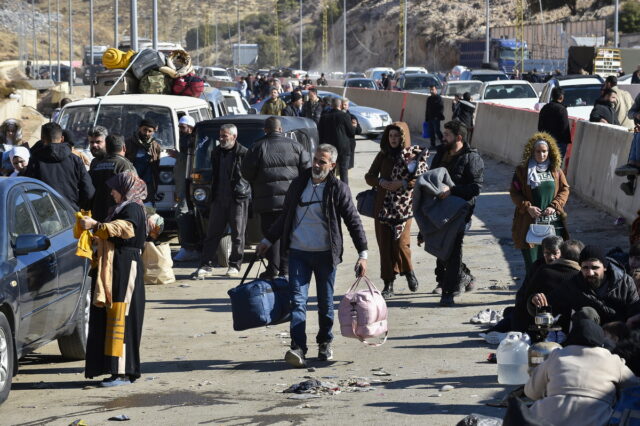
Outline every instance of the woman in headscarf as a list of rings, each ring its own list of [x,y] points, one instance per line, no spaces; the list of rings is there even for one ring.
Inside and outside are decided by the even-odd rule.
[[[365,176],[366,182],[377,190],[374,209],[375,231],[380,253],[381,277],[384,282],[383,297],[388,298],[394,295],[393,285],[397,274],[405,275],[410,291],[415,292],[418,287],[418,281],[414,273],[411,260],[410,235],[412,212],[412,193],[416,178],[427,170],[426,160],[429,150],[411,145],[409,128],[405,122],[397,122],[387,126],[381,139],[379,152]]]
[[[27,148],[20,146],[14,146],[11,150],[7,152],[9,158],[14,170],[9,176],[12,177],[22,176],[27,168],[30,157],[30,152]]]
[[[512,229],[512,237],[516,248],[521,250],[523,255],[527,273],[535,261],[542,256],[541,246],[527,243],[526,236],[531,224],[538,223],[550,224],[554,226],[556,235],[568,240],[569,236],[566,227],[566,215],[564,208],[569,196],[570,189],[565,176],[561,168],[561,156],[555,140],[548,133],[540,132],[535,134],[525,145],[521,164],[517,166],[510,186],[510,194],[515,207]]]
[[[10,145],[23,146],[28,147],[28,145],[22,138],[22,125],[20,121],[16,119],[7,119],[0,126],[0,144],[6,145]]]
[[[87,342],[85,377],[90,378],[107,374],[111,375],[99,383],[102,388],[129,384],[140,377],[140,358],[139,351],[144,313],[145,299],[141,254],[147,234],[147,224],[143,201],[147,195],[146,184],[133,172],[123,172],[112,177],[106,183],[111,189],[111,194],[116,204],[111,210],[104,223],[100,223],[86,216],[80,221],[83,229],[92,229],[98,243],[95,277],[92,287],[92,301]]]
[[[574,321],[564,348],[553,351],[545,361],[534,369],[529,380],[524,389],[526,396],[536,401],[530,408],[530,413],[538,420],[546,420],[550,424],[568,426],[598,426],[607,424],[612,414],[618,390],[640,384],[638,379],[618,355],[614,355],[602,346],[606,343],[603,329],[591,319],[583,318]]]

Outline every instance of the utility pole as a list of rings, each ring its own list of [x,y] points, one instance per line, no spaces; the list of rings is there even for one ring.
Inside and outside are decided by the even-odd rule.
[[[276,25],[275,25],[276,47],[275,45],[276,58],[276,62],[275,66],[280,68],[280,53],[279,32],[279,23],[278,4],[278,0],[275,0]]]
[[[617,48],[619,47],[619,0],[615,0],[615,4],[614,23],[614,47]]]
[[[119,23],[119,0],[114,0],[114,42],[113,46],[114,48],[118,48],[119,36],[119,27],[118,29]]]
[[[240,59],[241,53],[241,46],[240,48],[241,40],[240,18],[239,5],[239,0],[236,0],[237,28],[237,36],[238,41],[237,48],[236,53],[237,51],[237,62],[235,57],[233,58],[234,66],[234,77],[235,79],[236,71],[235,67],[236,68],[240,67],[241,57]],[[233,54],[233,48],[232,50],[232,56]]]
[[[343,76],[344,78],[346,76],[347,68],[346,43],[346,29],[347,27],[346,23],[347,15],[346,4],[346,0],[343,0]]]
[[[152,0],[152,48],[156,51],[158,48],[158,4],[157,0]]]
[[[61,82],[61,58],[60,37],[60,21],[61,17],[60,12],[60,8],[59,4],[60,0],[56,0],[56,39],[57,61],[57,82]]]
[[[68,78],[69,84],[69,93],[72,94],[73,92],[73,73],[74,75],[73,68],[73,31],[72,12],[73,14],[72,5],[72,1],[68,0],[68,15],[69,37],[69,74]]]
[[[489,63],[490,59],[490,53],[489,55],[490,45],[490,7],[489,0],[486,0],[486,17],[485,40],[485,50],[484,61],[485,63]]]
[[[404,36],[403,45],[403,67],[407,68],[407,33],[408,11],[408,4],[409,0],[404,0],[404,11],[403,34],[403,38]]]
[[[49,78],[52,78],[52,53],[51,32],[51,0],[48,0],[48,51],[49,73]]]
[[[33,52],[32,65],[32,69],[35,70],[36,79],[39,75],[39,70],[37,64],[37,44],[35,12],[35,0],[32,0],[32,24]]]
[[[300,0],[300,8],[299,12],[300,16],[300,21],[299,26],[300,24],[299,35],[299,69],[302,70],[303,62],[303,21],[302,23],[303,17],[302,7],[303,5],[303,0]]]
[[[90,55],[90,75],[93,80],[94,52],[93,54],[94,48],[94,0],[89,0],[89,31],[90,35],[89,39]]]
[[[218,26],[217,13],[214,14],[215,34],[215,63],[218,63]],[[214,10],[216,10],[215,8],[214,6]]]
[[[130,43],[130,49],[136,51],[138,50],[138,28],[137,5],[137,0],[130,0]]]

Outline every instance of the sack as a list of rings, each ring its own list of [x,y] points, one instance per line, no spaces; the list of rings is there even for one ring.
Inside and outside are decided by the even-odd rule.
[[[159,71],[152,70],[140,79],[139,88],[139,92],[143,94],[166,94],[170,93],[168,89],[170,87],[167,83],[167,78],[165,74]]]
[[[119,50],[115,48],[108,48],[105,52],[102,57],[102,64],[108,69],[124,69],[128,67],[130,59],[134,56],[136,52],[131,50],[126,52]]]
[[[130,69],[136,78],[140,79],[151,70],[156,70],[165,65],[165,58],[163,53],[150,49],[145,49],[135,55],[130,61],[134,61]]]
[[[204,80],[198,77],[193,74],[188,75],[175,79],[173,84],[172,91],[174,95],[190,96],[198,98],[201,96],[204,91]]]
[[[526,235],[526,242],[530,244],[542,245],[542,240],[547,237],[556,235],[555,231],[555,227],[550,223],[537,223],[531,224],[528,231]],[[541,220],[544,221],[544,219]]]
[[[423,138],[427,139],[431,137],[430,132],[430,128],[429,123],[425,121],[422,126],[422,138]]]
[[[96,84],[94,88],[95,92],[95,96],[105,96],[114,85],[116,86],[111,90],[110,95],[133,94],[138,92],[138,80],[131,73],[127,72],[117,84],[115,83],[125,70],[119,69],[114,70],[108,70],[96,73]]]
[[[272,281],[257,279],[250,282],[244,283],[255,261],[254,259],[249,265],[242,279],[240,285],[227,291],[231,301],[233,321],[233,330],[238,331],[269,325],[279,324],[290,321],[290,305],[288,280],[282,278],[278,278]]]
[[[609,421],[608,425],[625,426],[640,426],[640,386],[635,386],[624,389],[620,393],[620,397],[614,408],[614,411]]]
[[[387,308],[385,300],[378,289],[373,285],[369,279],[365,276],[357,279],[343,298],[340,303],[338,309],[338,313],[341,331],[342,336],[358,339],[364,343],[371,346],[379,346],[385,343],[388,335],[387,314]],[[376,344],[368,343],[365,339],[373,337],[378,337],[384,334],[384,340],[380,343]],[[366,290],[356,291],[356,289],[363,278],[368,287]]]
[[[169,243],[164,243],[157,245],[152,242],[145,242],[144,250],[141,257],[144,267],[144,284],[158,285],[159,284],[169,284],[176,281],[173,269],[173,262],[171,256],[171,252]]]
[[[377,195],[377,189],[369,189],[371,190],[366,190],[357,194],[356,198],[357,204],[357,209],[360,214],[364,216],[374,218],[374,210],[375,202]]]

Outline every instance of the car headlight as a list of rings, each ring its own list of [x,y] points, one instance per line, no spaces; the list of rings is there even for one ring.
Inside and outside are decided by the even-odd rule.
[[[202,188],[198,188],[193,191],[193,197],[196,201],[200,202],[204,202],[207,198],[207,191]]]
[[[173,183],[173,172],[169,170],[164,170],[166,171],[160,171],[159,176],[159,180],[161,184],[168,185]]]
[[[390,121],[391,121],[390,116],[387,114],[382,114],[381,113],[380,118],[383,122]]]
[[[371,112],[362,112],[361,114],[364,118],[371,119],[375,118],[376,116],[376,114]]]

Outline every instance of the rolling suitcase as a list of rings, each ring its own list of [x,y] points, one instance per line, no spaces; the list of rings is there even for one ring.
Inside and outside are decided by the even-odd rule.
[[[97,73],[96,75],[95,96],[105,96],[107,93],[114,85],[124,70],[120,69],[116,69],[112,70],[108,70]],[[138,81],[132,74],[128,73],[118,82],[116,87],[111,91],[110,95],[130,94],[138,92]]]
[[[150,49],[144,49],[133,57],[130,61],[131,67],[130,69],[136,78],[141,79],[146,74],[153,70],[157,70],[166,64],[166,61],[163,53]]]

